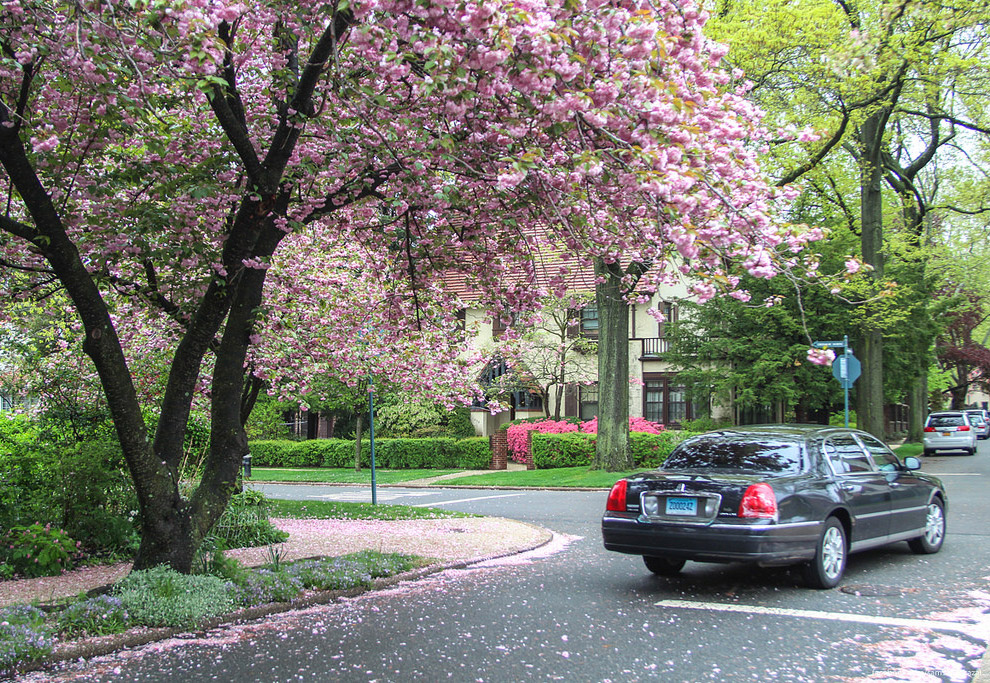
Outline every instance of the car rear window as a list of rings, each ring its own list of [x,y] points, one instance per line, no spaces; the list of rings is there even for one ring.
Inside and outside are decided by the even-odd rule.
[[[799,473],[803,467],[803,447],[801,442],[755,435],[743,436],[702,438],[683,443],[674,450],[662,466],[662,470],[712,470],[737,473],[770,474]]]
[[[954,427],[966,425],[966,419],[961,415],[943,415],[941,416],[931,416],[929,420],[928,426],[937,428],[944,427]]]
[[[985,422],[984,416],[980,413],[968,413],[971,422],[976,423],[981,423]]]

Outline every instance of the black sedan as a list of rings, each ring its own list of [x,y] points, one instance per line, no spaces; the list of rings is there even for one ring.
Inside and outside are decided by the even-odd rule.
[[[917,553],[937,553],[945,538],[947,495],[939,479],[919,472],[920,460],[909,456],[902,462],[882,441],[860,430],[810,425],[765,425],[723,429],[687,439],[677,446],[659,470],[635,474],[616,483],[609,494],[602,526],[605,549],[643,556],[647,569],[659,575],[675,575],[687,560],[706,562],[751,562],[763,566],[801,564],[805,579],[812,588],[832,588],[840,582],[850,553],[904,540]]]

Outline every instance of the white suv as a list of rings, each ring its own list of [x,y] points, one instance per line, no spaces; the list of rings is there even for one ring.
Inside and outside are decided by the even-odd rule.
[[[963,411],[943,411],[929,414],[924,431],[923,443],[925,456],[934,455],[937,451],[946,450],[954,451],[961,450],[971,455],[975,454],[977,449],[977,434],[973,427],[967,414]]]

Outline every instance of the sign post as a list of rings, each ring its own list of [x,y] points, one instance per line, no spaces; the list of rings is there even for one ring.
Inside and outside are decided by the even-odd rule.
[[[848,335],[845,335],[843,341],[831,341],[813,342],[812,346],[816,348],[829,349],[843,348],[843,354],[837,357],[832,366],[832,374],[837,379],[844,390],[845,418],[845,426],[849,428],[849,390],[861,374],[861,363],[853,354],[848,344]]]

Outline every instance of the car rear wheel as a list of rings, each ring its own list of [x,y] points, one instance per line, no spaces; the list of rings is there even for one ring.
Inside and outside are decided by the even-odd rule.
[[[678,574],[685,564],[685,560],[651,556],[643,556],[644,562],[648,570],[657,575],[664,576],[673,576]]]
[[[829,517],[826,521],[822,534],[819,540],[814,559],[802,566],[804,579],[810,587],[824,589],[835,587],[841,580],[846,566],[847,554],[846,533],[842,524],[836,517]]]
[[[929,457],[934,455],[935,453],[934,449],[924,449],[923,452],[923,456],[925,457]]]
[[[971,447],[973,448],[968,449],[968,454],[971,455],[975,455],[977,451],[977,448],[975,447]]]
[[[928,505],[925,531],[923,535],[907,542],[912,551],[918,554],[930,554],[938,552],[943,544],[946,527],[946,523],[944,511],[944,505],[940,499],[935,498]]]

